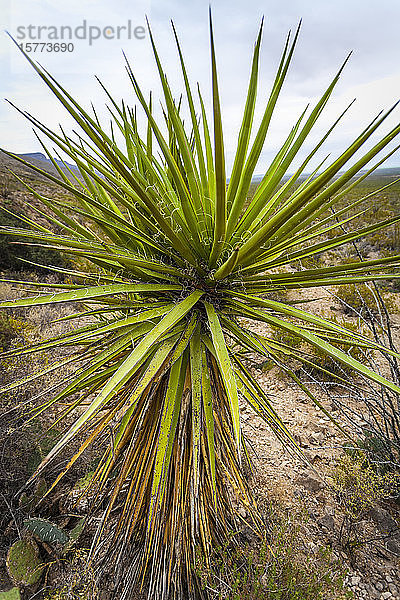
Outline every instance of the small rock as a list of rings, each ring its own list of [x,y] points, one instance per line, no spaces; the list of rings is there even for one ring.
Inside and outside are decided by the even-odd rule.
[[[393,519],[388,511],[380,507],[375,507],[370,510],[370,516],[374,521],[378,527],[385,534],[397,532],[398,526],[395,520]]]
[[[388,574],[385,577],[385,578],[388,583],[392,583],[393,581],[392,577]]]
[[[379,591],[383,591],[384,587],[382,583],[381,582],[377,582],[375,585],[375,588]]]
[[[324,439],[324,434],[321,432],[313,432],[311,435],[312,440],[318,443],[323,441]]]
[[[387,549],[394,554],[398,556],[400,556],[400,535],[397,535],[391,539],[387,540],[386,545]]]
[[[326,431],[326,425],[324,421],[320,420],[318,422],[312,421],[309,423],[307,425],[308,430],[315,433],[325,433]]]
[[[241,517],[245,518],[247,517],[247,513],[245,509],[241,506],[240,506],[238,510],[238,512]]]
[[[394,595],[397,595],[397,587],[392,583],[389,584],[389,588],[390,592]]]
[[[298,478],[298,482],[306,489],[310,491],[315,492],[319,491],[323,486],[322,482],[320,481],[314,473],[310,471],[306,471],[303,477]]]
[[[311,459],[311,461],[314,465],[314,463],[322,460],[322,458],[319,454],[315,454]]]
[[[361,579],[359,576],[352,576],[350,580],[352,586],[356,586],[360,583]]]
[[[318,521],[319,524],[326,528],[330,530],[334,530],[335,526],[335,522],[333,516],[329,514],[324,514]],[[351,578],[351,581],[354,586],[355,585],[360,581],[360,577],[358,577],[358,580],[355,584],[354,581],[357,577],[355,576]]]
[[[309,542],[308,545],[308,547],[311,553],[316,554],[318,553],[318,549],[319,549],[318,545],[313,542]]]
[[[391,592],[387,591],[387,592],[382,593],[380,597],[381,600],[387,600],[392,597],[392,596]]]

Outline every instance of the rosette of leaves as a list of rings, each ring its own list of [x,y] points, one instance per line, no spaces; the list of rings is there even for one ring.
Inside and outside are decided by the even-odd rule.
[[[71,278],[72,283],[56,284],[32,283],[33,295],[1,304],[2,308],[79,303],[81,310],[66,317],[73,325],[70,332],[6,353],[11,356],[63,347],[71,349],[68,356],[24,380],[2,388],[7,391],[68,364],[76,369],[57,394],[37,408],[35,416],[59,406],[58,423],[77,409],[74,420],[37,469],[34,479],[72,442],[79,445],[56,479],[55,486],[91,444],[103,441],[104,451],[88,487],[93,507],[108,502],[93,542],[92,555],[99,560],[107,546],[104,565],[122,573],[122,597],[128,599],[137,585],[146,584],[150,598],[193,597],[200,593],[193,565],[199,550],[208,562],[213,547],[221,547],[240,521],[235,494],[246,507],[248,524],[261,532],[262,522],[242,470],[249,457],[240,424],[239,398],[248,403],[290,451],[301,453],[266,392],[252,376],[245,355],[257,353],[282,367],[286,357],[303,358],[295,346],[253,332],[251,322],[281,328],[378,384],[399,392],[399,388],[338,348],[344,344],[386,351],[375,343],[341,325],[290,304],[271,299],[276,292],[397,277],[400,256],[299,270],[299,260],[321,254],[398,222],[399,215],[344,234],[339,225],[351,222],[347,211],[369,200],[373,193],[342,207],[346,194],[386,159],[369,164],[399,133],[398,125],[361,155],[360,150],[394,109],[377,117],[328,165],[324,160],[310,175],[309,164],[344,114],[333,123],[289,178],[285,178],[312,132],[339,79],[342,67],[314,106],[302,112],[269,165],[249,205],[246,198],[293,55],[299,32],[287,39],[261,122],[253,132],[262,26],[256,39],[248,88],[232,171],[227,185],[222,122],[212,24],[210,19],[212,88],[212,116],[208,115],[199,89],[191,86],[180,45],[174,30],[183,78],[184,96],[174,97],[149,27],[149,34],[163,90],[163,122],[158,121],[127,59],[126,68],[138,102],[136,108],[116,101],[104,85],[109,102],[111,128],[102,126],[96,112],[87,112],[45,69],[26,56],[28,61],[77,123],[79,132],[69,135],[51,130],[26,111],[22,114],[78,167],[79,175],[65,164],[63,170],[42,141],[58,176],[33,168],[71,194],[71,202],[45,197],[26,185],[41,203],[40,222],[21,217],[28,227],[3,227],[0,232],[28,243],[53,248],[89,267],[81,270],[53,268]],[[143,134],[139,126],[140,110],[148,127]],[[310,398],[320,405],[311,391],[303,386]],[[190,119],[183,119],[183,102]],[[342,209],[332,212],[340,200]]]

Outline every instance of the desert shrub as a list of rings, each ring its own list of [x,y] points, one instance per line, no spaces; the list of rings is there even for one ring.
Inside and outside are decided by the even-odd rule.
[[[53,249],[37,246],[21,245],[12,244],[17,239],[10,236],[0,235],[0,244],[1,270],[24,271],[28,270],[30,271],[34,270],[43,274],[48,271],[37,266],[24,262],[18,259],[27,260],[37,264],[50,265],[61,267],[68,267],[70,263],[59,251]],[[20,227],[22,221],[4,211],[0,210],[0,226],[9,227]],[[2,205],[10,210],[16,209],[11,201],[7,201]]]
[[[389,218],[398,213],[399,183],[395,181],[396,176],[392,173],[392,185],[376,195],[373,203],[368,202],[365,206],[368,210],[357,218],[357,222],[364,226],[377,222],[377,220]],[[398,251],[400,247],[400,229],[398,224],[393,224],[392,226],[383,231],[373,233],[365,237],[361,244],[364,249],[368,252],[372,250],[378,251],[380,255],[384,255],[388,250],[392,253]],[[373,174],[349,191],[345,198],[345,202],[356,201],[372,192],[375,186],[383,186],[391,180],[378,172]],[[346,211],[343,216],[346,218],[354,215],[358,210],[358,206]]]
[[[0,313],[0,352],[7,350],[11,345],[13,341],[27,342],[32,339],[33,331],[32,325],[23,319],[15,317],[6,313]]]
[[[389,429],[375,430],[366,426],[362,429],[362,433],[357,438],[354,446],[346,447],[346,454],[356,461],[362,456],[362,463],[367,465],[369,469],[374,470],[377,475],[384,476],[387,483],[386,489],[388,496],[398,501],[400,500],[400,472],[398,456],[399,452],[398,438]]]
[[[0,173],[0,196],[3,200],[7,200],[11,196],[12,192],[12,183],[10,178],[8,174],[4,173]]]
[[[352,455],[347,453],[342,456],[332,473],[333,487],[337,495],[338,499],[346,514],[352,519],[360,519],[378,501],[394,497],[399,488],[400,482],[400,474],[389,472],[385,473],[381,473],[377,470],[375,465],[369,462],[367,458],[360,452]]]
[[[283,289],[275,289],[268,294],[268,298],[275,301],[284,303],[288,301],[288,294],[287,290]]]
[[[370,462],[365,454],[358,450],[351,450],[342,456],[332,473],[331,481],[341,512],[341,522],[338,532],[338,540],[353,562],[356,560],[356,554],[359,549],[368,546],[371,542],[375,544],[386,539],[386,534],[380,539],[368,526],[366,520],[371,510],[384,500],[392,499],[397,495],[400,488],[400,475],[393,472],[382,473],[375,464]]]
[[[272,330],[272,339],[282,344],[293,351],[293,356],[294,360],[291,366],[295,366],[299,360],[304,362],[304,368],[309,372],[316,376],[326,379],[336,375],[341,376],[351,374],[352,370],[351,366],[335,360],[320,348],[304,342],[299,336],[275,326]],[[361,362],[366,362],[367,353],[365,349],[359,346],[352,339],[347,341],[342,335],[340,339],[335,340],[335,347],[344,352],[349,356]],[[358,324],[347,321],[334,315],[329,315],[330,322],[346,328],[350,333],[361,334],[360,328]]]
[[[26,463],[27,472],[30,474],[34,473],[36,469],[46,455],[49,453],[56,443],[60,436],[60,431],[54,428],[43,431],[43,423],[38,418],[34,418],[25,430],[26,437],[29,441],[29,451]],[[27,446],[23,449],[27,452]]]
[[[348,365],[335,360],[319,348],[307,345],[307,350],[313,358],[313,360],[320,368],[336,375],[351,374],[352,368]],[[362,363],[366,362],[367,351],[363,348],[354,343],[354,340],[346,341],[343,336],[341,340],[336,342],[335,346],[344,352],[349,356]],[[329,319],[333,323],[345,327],[350,332],[357,334],[362,333],[358,324],[339,318],[335,315],[330,315]]]
[[[322,267],[326,258],[322,253],[318,253],[320,254],[315,254],[311,256],[301,259],[300,264],[301,268],[306,269],[313,269],[317,268]]]
[[[285,513],[275,514],[271,519],[268,540],[258,545],[247,543],[234,548],[227,547],[216,551],[210,567],[206,566],[199,555],[197,568],[203,588],[213,591],[210,595],[211,599],[242,600],[336,600],[353,597],[345,588],[344,581],[347,571],[338,559],[334,557],[331,549],[322,544],[310,551],[307,536],[302,530],[306,516],[297,510]]]
[[[271,326],[272,333],[271,338],[272,339],[287,346],[294,348],[300,348],[303,343],[302,339],[298,336],[291,332],[278,327]]]
[[[343,301],[342,308],[345,314],[355,316],[360,315],[364,318],[369,319],[379,314],[381,309],[377,301],[376,294],[370,285],[364,283],[360,284],[346,284],[338,286],[334,293]],[[387,310],[391,313],[395,312],[397,308],[395,301],[388,295],[381,291]]]
[[[381,233],[375,234],[369,237],[368,241],[375,251],[379,251],[381,253],[389,251],[399,251],[400,247],[400,231],[398,225],[394,225],[386,231]],[[393,215],[393,211],[387,210],[382,212],[382,214],[377,215],[378,218],[382,217],[387,218]]]

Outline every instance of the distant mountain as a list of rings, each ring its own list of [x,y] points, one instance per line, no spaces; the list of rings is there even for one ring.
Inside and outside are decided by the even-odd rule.
[[[45,176],[32,170],[29,165],[30,165],[54,176],[57,178],[61,177],[56,168],[44,153],[39,152],[21,153],[13,153],[17,158],[14,158],[0,151],[0,171],[5,168],[15,172],[24,180],[28,181],[34,179],[45,180]],[[83,180],[77,165],[67,162],[63,163],[61,160],[55,159],[55,161],[63,173],[71,180],[73,179],[71,174],[71,170],[76,178]],[[18,158],[22,159],[26,162],[26,166],[22,165],[17,159]]]
[[[40,168],[53,174],[57,174],[56,170],[46,155],[40,152],[33,152],[31,153],[16,154],[18,156]],[[369,177],[380,178],[393,178],[400,177],[400,165],[399,167],[385,168],[380,168],[373,172]],[[80,175],[79,170],[75,164],[65,162],[65,165],[81,178]],[[264,174],[255,174],[252,179],[252,183],[259,184],[263,178]],[[68,176],[68,170],[60,160],[56,159],[55,161]],[[287,181],[293,173],[288,173],[282,178],[283,182]],[[305,173],[298,179],[302,180],[309,176],[309,173]],[[358,173],[359,176],[366,172],[366,168]],[[344,171],[340,171],[336,176],[337,177],[341,175]],[[229,178],[227,178],[227,183],[229,183]]]
[[[376,171],[370,176],[385,177],[400,177],[400,167],[394,167],[390,168],[382,168],[376,169]],[[366,173],[366,169],[365,169],[361,171],[360,170],[360,174]]]
[[[18,154],[18,156],[29,162],[32,162],[38,166],[40,166],[35,161],[41,161],[51,165],[52,166],[50,159],[41,152],[35,152],[29,153]],[[61,160],[55,159],[55,161],[64,171],[65,165],[78,174],[79,171],[76,165],[66,162],[66,160],[64,164]]]
[[[400,165],[399,167],[385,168],[378,168],[368,177],[373,178],[400,178]],[[261,182],[263,175],[261,174],[253,175],[252,182],[257,184]],[[283,181],[287,181],[291,177],[292,173],[288,173],[283,177]],[[300,181],[308,177],[311,173],[305,173],[300,176]],[[367,169],[363,169],[358,173],[356,177],[358,177],[366,173]],[[346,171],[341,171],[334,177],[338,177]]]

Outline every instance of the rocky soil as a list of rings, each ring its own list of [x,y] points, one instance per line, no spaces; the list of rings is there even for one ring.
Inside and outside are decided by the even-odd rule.
[[[269,396],[272,404],[303,450],[309,465],[289,455],[268,429],[267,425],[246,406],[242,406],[242,419],[245,432],[253,451],[256,468],[261,477],[261,493],[277,498],[285,507],[295,507],[303,503],[308,514],[307,532],[311,552],[321,543],[333,548],[335,554],[349,569],[346,583],[356,599],[400,600],[400,514],[398,505],[388,502],[374,506],[356,526],[359,547],[350,552],[346,545],[347,525],[343,508],[340,504],[330,476],[338,460],[343,454],[343,447],[348,440],[298,386],[287,378],[280,376],[274,367],[267,373],[254,369],[253,373]],[[304,299],[318,298],[312,305],[312,311],[324,316],[332,309],[340,315],[340,306],[327,291],[319,290],[305,290]],[[310,388],[328,411],[342,423],[346,423],[345,416],[337,405],[335,399],[338,394],[334,387],[325,394],[318,385],[309,383]],[[397,336],[400,314],[393,314],[391,318],[393,329]],[[356,413],[362,414],[366,407],[351,400]],[[260,325],[254,328],[260,333],[266,333]],[[311,310],[311,304],[307,304],[307,309]],[[347,424],[350,432],[352,423]]]

